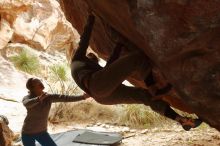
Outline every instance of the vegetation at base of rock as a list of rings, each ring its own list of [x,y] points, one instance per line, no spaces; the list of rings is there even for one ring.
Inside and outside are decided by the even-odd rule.
[[[142,127],[146,128],[151,127],[159,123],[162,125],[161,123],[163,123],[168,120],[164,117],[158,114],[153,111],[148,107],[144,105],[134,104],[130,105],[124,105],[123,109],[122,107],[122,112],[119,113],[121,113],[119,117],[119,123],[125,124],[126,126],[137,127]]]
[[[40,69],[40,64],[39,60],[37,56],[31,53],[26,50],[23,50],[18,54],[10,57],[10,59],[18,69],[31,74],[37,73]]]
[[[81,123],[81,122],[85,123],[102,121],[110,123],[115,121],[116,118],[117,120],[117,115],[114,108],[109,106],[99,104],[95,102],[87,101],[81,101],[83,102],[69,103],[62,103],[58,104],[53,108],[52,109],[49,117],[49,121],[52,123],[69,122],[77,122]]]
[[[86,100],[88,101],[84,101],[73,103],[57,103],[52,109],[49,118],[49,122],[58,124],[56,123],[70,122],[89,123],[106,122],[110,124],[114,124],[128,126],[134,128],[151,128],[161,126],[165,126],[168,122],[172,122],[171,121],[165,118],[154,112],[149,108],[144,106],[145,105],[135,105],[137,104],[129,105],[112,105],[110,106],[106,105],[102,105],[94,101],[95,100],[90,101]]]

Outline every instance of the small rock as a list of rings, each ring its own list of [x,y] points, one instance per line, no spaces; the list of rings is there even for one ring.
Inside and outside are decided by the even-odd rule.
[[[145,129],[141,131],[141,134],[145,134],[150,131],[147,129]]]
[[[134,129],[133,130],[132,128],[129,132],[134,133],[138,131]]]
[[[127,127],[124,127],[122,130],[122,132],[129,132],[131,130]]]
[[[102,123],[98,123],[100,122],[96,123],[96,126],[98,126],[102,125]]]
[[[110,126],[111,125],[105,125],[107,129],[108,128],[109,130]]]

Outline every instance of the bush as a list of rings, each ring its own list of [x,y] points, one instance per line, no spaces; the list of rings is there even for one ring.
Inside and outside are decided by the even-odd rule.
[[[70,70],[67,66],[67,64],[57,64],[52,66],[49,69],[49,79],[48,77],[50,84],[48,84],[48,85],[52,93],[61,94],[72,95],[78,93],[79,93],[78,86],[76,86],[76,85],[70,74]]]
[[[51,123],[70,122],[90,123],[93,122],[105,122],[112,123],[116,121],[118,116],[114,113],[116,113],[112,107],[104,105],[101,105],[93,101],[80,101],[82,102],[68,103],[63,103],[57,104],[54,108],[53,107],[49,116],[49,120]]]
[[[67,65],[61,64],[56,64],[58,65],[54,65],[50,67],[50,74],[51,72],[50,78],[53,82],[66,81],[68,80],[67,67]]]
[[[131,104],[133,105],[124,105],[120,116],[119,123],[124,124],[131,127],[142,128],[147,128],[152,127],[156,124],[163,126],[161,123],[163,123],[168,120],[167,119],[152,111],[150,108],[143,105],[135,104]]]
[[[10,59],[18,69],[31,74],[36,73],[41,69],[39,69],[40,67],[40,63],[38,57],[32,54],[26,50],[22,50],[20,54],[10,57]]]

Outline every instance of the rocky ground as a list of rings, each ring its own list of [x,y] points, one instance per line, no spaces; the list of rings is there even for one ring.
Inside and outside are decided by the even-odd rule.
[[[61,125],[57,126],[50,126],[50,133],[62,132],[67,130],[74,129],[88,129],[96,131],[107,132],[117,132],[122,134],[124,138],[121,143],[120,146],[171,146],[220,146],[220,133],[214,129],[209,127],[203,124],[200,128],[191,130],[192,131],[185,131],[178,125],[172,124],[168,126],[146,129],[132,129],[128,127],[112,125],[98,123],[90,125],[81,125],[72,123],[73,127],[69,124],[65,126]]]

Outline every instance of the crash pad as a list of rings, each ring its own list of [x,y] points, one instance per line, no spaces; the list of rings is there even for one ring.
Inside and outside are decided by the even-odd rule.
[[[53,139],[58,146],[110,146],[114,145],[114,146],[120,143],[122,139],[122,137],[121,135],[117,133],[101,132],[94,131],[82,129],[78,130],[73,130],[59,133],[55,134],[51,134],[52,139]],[[37,142],[36,146],[40,146],[39,142],[38,144]]]

